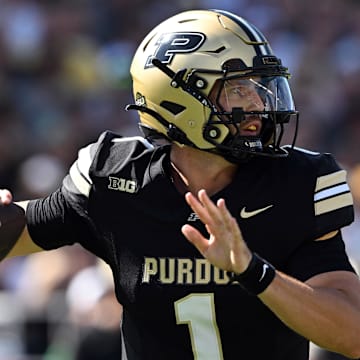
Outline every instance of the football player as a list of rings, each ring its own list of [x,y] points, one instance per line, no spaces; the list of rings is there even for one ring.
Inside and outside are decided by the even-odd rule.
[[[312,152],[281,144],[285,128],[296,128],[298,119],[288,82],[289,71],[274,54],[267,40],[256,27],[237,15],[219,10],[197,10],[184,12],[165,20],[146,36],[134,56],[131,69],[135,102],[126,109],[138,111],[144,137],[124,137],[105,131],[96,142],[82,148],[59,189],[47,197],[17,204],[25,209],[26,227],[8,256],[22,255],[38,249],[48,250],[77,243],[108,263],[113,273],[117,299],[123,306],[123,357],[130,360],[147,359],[195,359],[199,360],[248,359],[308,360],[309,340],[325,348],[352,358],[360,357],[360,283],[345,251],[341,228],[353,222],[352,196],[346,181],[346,173],[330,155]],[[0,192],[3,205],[11,205],[11,195],[6,189]],[[6,227],[6,206],[2,206],[3,232]],[[9,238],[0,234],[0,240],[5,248]]]

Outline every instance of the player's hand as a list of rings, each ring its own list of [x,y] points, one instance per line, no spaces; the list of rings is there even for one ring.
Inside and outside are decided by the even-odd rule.
[[[224,199],[219,199],[215,205],[204,190],[199,190],[197,199],[193,194],[189,193],[185,195],[186,201],[204,224],[209,234],[209,239],[205,238],[198,230],[188,224],[182,226],[182,232],[187,239],[194,245],[207,260],[215,266],[224,270],[240,273],[246,270],[251,259],[252,255],[243,238],[236,219],[232,217],[226,206]]]
[[[0,205],[9,205],[12,201],[13,198],[11,192],[9,190],[5,189],[0,189]]]

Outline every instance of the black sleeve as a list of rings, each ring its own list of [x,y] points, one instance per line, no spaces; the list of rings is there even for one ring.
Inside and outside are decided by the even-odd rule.
[[[83,242],[80,240],[85,238],[89,240],[95,236],[94,232],[85,212],[82,215],[79,210],[80,206],[76,209],[71,205],[64,195],[65,189],[63,187],[43,199],[33,200],[29,202],[26,214],[29,233],[32,239],[37,245],[46,250],[54,249],[62,246],[74,244],[76,242]]]
[[[90,144],[79,150],[78,157],[71,167],[63,182],[62,187],[45,198],[30,201],[26,214],[27,220],[27,224],[31,238],[37,245],[46,250],[54,249],[59,247],[76,243],[80,243],[83,247],[108,262],[108,249],[103,238],[99,233],[93,220],[88,213],[88,205],[93,183],[90,173],[90,169],[98,153],[104,144],[119,136],[109,132],[104,132],[100,136],[97,142]]]
[[[305,281],[315,275],[326,272],[341,270],[355,272],[355,271],[350,263],[345,250],[345,247],[340,230],[337,235],[332,238],[325,240],[304,242],[292,255],[288,260],[284,270],[285,273],[302,281]]]
[[[36,244],[42,248],[48,250],[76,243],[80,243],[85,247],[90,249],[95,242],[96,236],[95,227],[87,214],[88,199],[90,190],[92,185],[92,181],[89,175],[89,169],[93,161],[94,157],[105,138],[109,137],[108,132],[104,132],[100,136],[97,142],[88,145],[79,150],[78,157],[71,167],[63,182],[62,187],[45,198],[30,201],[26,213],[28,229],[31,237]]]

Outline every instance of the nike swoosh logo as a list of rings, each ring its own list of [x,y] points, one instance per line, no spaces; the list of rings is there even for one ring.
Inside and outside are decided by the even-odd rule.
[[[261,282],[265,275],[267,270],[269,267],[267,264],[263,264],[263,271],[261,276],[259,280],[259,282]]]
[[[273,205],[269,205],[269,206],[251,211],[246,211],[246,207],[243,207],[240,213],[240,217],[244,219],[252,217],[260,213],[265,211],[270,208],[274,206]]]

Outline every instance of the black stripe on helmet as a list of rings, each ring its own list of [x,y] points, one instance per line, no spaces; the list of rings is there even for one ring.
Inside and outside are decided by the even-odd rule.
[[[272,54],[272,50],[267,40],[264,36],[261,31],[257,29],[254,25],[250,23],[241,17],[227,11],[214,9],[210,10],[227,17],[236,23],[249,37],[250,41],[255,42],[264,43],[259,45],[253,44],[254,48],[257,55],[267,55]]]

